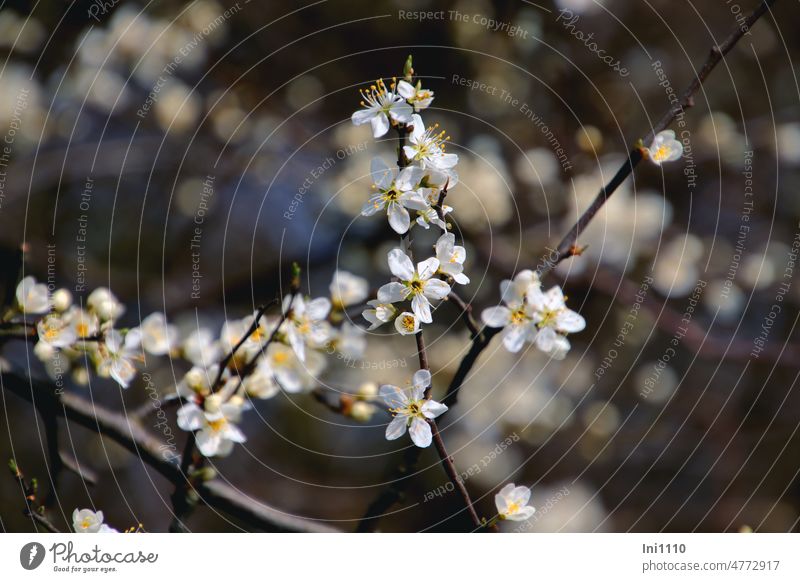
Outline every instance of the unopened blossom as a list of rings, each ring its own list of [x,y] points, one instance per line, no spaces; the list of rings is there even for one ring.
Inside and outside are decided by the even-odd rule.
[[[324,347],[331,334],[331,329],[327,319],[331,306],[330,300],[326,298],[319,298],[306,302],[304,298],[298,295],[292,301],[291,296],[287,296],[284,301],[284,310],[289,310],[286,329],[289,342],[300,360],[304,362],[306,355],[306,345],[316,348]]]
[[[26,314],[40,314],[47,313],[50,309],[50,299],[47,285],[43,283],[38,283],[33,276],[28,276],[21,280],[16,289],[16,298],[19,309]]]
[[[133,329],[124,336],[117,330],[111,330],[106,334],[99,351],[100,360],[97,366],[98,374],[104,377],[111,377],[123,388],[127,388],[137,372],[132,361],[141,359],[140,336]]]
[[[539,289],[540,285],[538,276],[530,270],[521,271],[513,280],[506,280],[501,283],[501,291],[502,299],[505,305],[487,308],[482,313],[482,319],[485,325],[492,327],[503,327],[502,340],[507,350],[513,353],[518,352],[526,341],[533,341],[538,331],[537,323],[534,318],[535,314],[535,308],[527,302],[527,297],[531,289]]]
[[[458,155],[445,152],[446,143],[449,139],[443,131],[438,131],[438,124],[426,129],[422,118],[415,113],[412,120],[413,130],[409,137],[409,145],[404,146],[404,153],[409,161],[419,163],[425,168],[430,168],[448,175],[454,175],[452,168],[458,163]]]
[[[403,97],[394,93],[387,88],[383,80],[379,79],[366,91],[360,91],[362,98],[361,105],[365,108],[352,113],[351,120],[356,125],[361,125],[368,122],[371,124],[374,138],[379,138],[386,134],[392,125],[399,123],[410,123],[413,110]]]
[[[414,313],[408,312],[402,312],[395,320],[395,327],[401,335],[412,335],[418,333],[420,330],[418,317]]]
[[[72,306],[72,301],[73,301],[71,292],[66,289],[62,288],[55,291],[52,295],[51,299],[53,310],[60,312],[64,312]]]
[[[544,293],[537,287],[529,290],[527,300],[534,310],[534,320],[539,330],[533,341],[539,349],[557,359],[562,359],[570,349],[570,344],[564,335],[582,331],[586,325],[583,317],[566,307],[565,298],[560,287],[555,286]]]
[[[112,321],[118,319],[124,312],[125,308],[117,299],[115,295],[108,289],[104,287],[99,287],[93,291],[88,297],[86,302],[88,309],[96,313],[102,321]]]
[[[232,402],[217,402],[213,395],[205,400],[203,408],[192,402],[183,405],[177,412],[177,423],[180,428],[187,431],[198,431],[195,437],[198,450],[206,457],[218,456],[223,457],[231,453],[234,443],[242,443],[246,441],[246,437],[236,424],[240,420],[242,408],[241,404]]]
[[[176,328],[172,325],[168,324],[163,313],[159,312],[155,312],[143,319],[139,327],[141,334],[141,339],[142,347],[148,352],[154,355],[165,355],[171,352],[177,346],[178,340],[178,333]]]
[[[532,491],[527,487],[521,486],[517,487],[514,483],[509,483],[502,488],[495,497],[496,508],[500,519],[504,520],[519,521],[524,521],[530,518],[535,512],[535,508],[528,505]]]
[[[45,343],[54,348],[65,348],[71,346],[77,339],[75,332],[67,319],[61,315],[55,314],[51,314],[41,319],[37,324],[37,333],[40,341]]]
[[[370,307],[362,312],[362,316],[371,324],[368,330],[373,330],[382,325],[392,320],[397,315],[397,309],[391,303],[385,302],[381,302],[377,300],[371,300],[366,304]]]
[[[663,130],[655,136],[650,146],[646,149],[648,158],[656,165],[660,165],[665,162],[671,162],[680,159],[683,153],[683,146],[681,142],[675,138],[675,132],[671,130]]]
[[[439,268],[439,272],[452,277],[456,283],[464,285],[469,284],[470,280],[463,272],[463,264],[466,258],[466,251],[464,247],[455,245],[455,235],[451,233],[444,233],[437,241],[435,246],[436,256],[440,263]]]
[[[434,278],[435,274],[439,267],[439,260],[434,257],[428,259],[417,264],[416,269],[409,257],[400,249],[394,249],[388,253],[388,261],[391,273],[401,281],[391,282],[381,287],[378,292],[378,301],[385,303],[393,303],[410,299],[413,313],[424,323],[432,323],[430,300],[440,300],[446,298],[450,291],[450,286],[444,281]]]
[[[339,309],[362,303],[367,297],[369,293],[369,285],[366,279],[355,275],[349,272],[337,269],[334,273],[330,286],[331,302],[334,308]]]
[[[419,370],[414,374],[411,386],[405,390],[393,385],[383,385],[380,389],[380,395],[386,403],[394,417],[387,427],[385,435],[387,440],[394,440],[400,437],[408,431],[415,445],[422,448],[428,447],[432,441],[432,432],[427,420],[436,418],[449,408],[445,405],[424,397],[424,392],[431,383],[431,375],[429,370]]]
[[[358,422],[368,422],[377,410],[377,407],[371,403],[363,401],[355,401],[349,409],[348,415]]]
[[[104,515],[102,511],[95,512],[89,509],[80,509],[76,508],[73,512],[72,516],[73,524],[73,528],[76,533],[119,533],[116,529],[112,528],[104,523]]]
[[[415,86],[404,80],[400,80],[397,85],[396,89],[398,94],[405,98],[407,102],[413,106],[416,112],[420,111],[428,107],[432,102],[434,98],[434,92],[421,87],[419,80]]]
[[[424,174],[422,168],[415,166],[409,166],[401,170],[395,179],[392,170],[381,158],[377,157],[372,160],[371,171],[374,187],[377,191],[364,205],[361,212],[362,216],[370,216],[385,209],[389,223],[393,230],[399,234],[403,234],[407,232],[410,226],[410,217],[408,209],[421,210],[428,208],[428,204],[417,189],[418,185]]]

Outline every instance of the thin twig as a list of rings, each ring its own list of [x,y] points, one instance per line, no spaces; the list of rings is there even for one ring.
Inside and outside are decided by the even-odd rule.
[[[455,304],[459,309],[463,320],[470,333],[470,338],[473,339],[479,335],[480,331],[479,327],[472,314],[472,306],[459,296],[452,288],[448,296],[451,302]]]
[[[677,116],[695,105],[694,97],[711,72],[723,58],[736,44],[760,17],[774,4],[776,0],[763,0],[745,20],[743,24],[737,24],[731,34],[719,45],[712,47],[706,60],[695,77],[684,90],[676,105],[667,110],[642,141],[649,144],[657,133],[667,128]],[[607,185],[603,187],[592,203],[560,242],[555,252],[544,258],[537,271],[540,276],[548,272],[563,260],[573,255],[570,250],[575,248],[579,236],[601,208],[644,158],[641,148],[634,148],[629,154],[628,158]]]
[[[642,141],[650,142],[655,134],[664,129],[684,110],[694,105],[694,96],[714,68],[761,16],[774,4],[776,0],[764,0],[745,20],[743,26],[738,26],[721,44],[712,48],[709,55],[698,74],[685,90],[677,106],[669,109]],[[637,148],[631,151],[627,160],[609,183],[601,191],[590,206],[562,240],[558,247],[543,260],[537,270],[540,275],[544,275],[560,262],[568,257],[580,253],[581,249],[577,244],[577,238],[613,193],[624,181],[643,158],[641,150]],[[408,481],[407,476],[412,473],[419,455],[412,450],[406,462],[397,469],[393,483],[373,501],[359,526],[359,531],[367,531],[361,528],[367,520],[372,528],[376,525],[381,513],[385,513],[392,505],[401,499]],[[456,404],[458,397],[458,392],[483,351],[489,344],[492,338],[499,333],[500,328],[485,328],[473,337],[471,348],[462,360],[450,384],[442,401],[450,407]]]
[[[59,398],[61,405],[56,409],[59,416],[115,441],[174,484],[185,483],[185,478],[178,465],[178,455],[166,444],[151,434],[134,419],[112,411],[73,393],[64,393]],[[201,503],[225,513],[239,520],[255,530],[277,532],[331,532],[336,530],[320,522],[306,519],[282,512],[223,483],[212,480],[196,484],[195,490]],[[48,382],[35,381],[20,372],[6,370],[0,373],[0,387],[30,402],[35,391],[37,396],[56,398],[54,386]]]

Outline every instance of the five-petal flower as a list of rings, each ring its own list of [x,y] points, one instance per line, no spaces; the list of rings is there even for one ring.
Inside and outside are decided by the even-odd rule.
[[[415,268],[411,260],[405,252],[400,249],[394,249],[388,253],[388,261],[391,272],[399,281],[386,284],[378,290],[378,301],[382,303],[396,303],[410,298],[413,313],[424,323],[432,323],[430,300],[440,300],[446,298],[450,291],[450,285],[439,279],[433,278],[439,267],[439,260],[433,257],[419,263]]]
[[[400,437],[408,431],[415,445],[422,448],[428,447],[432,441],[432,432],[428,421],[438,417],[449,408],[445,405],[424,397],[425,390],[431,384],[431,375],[429,370],[419,370],[414,374],[411,386],[405,390],[393,385],[382,385],[379,393],[388,406],[394,417],[387,427],[385,435],[387,440],[394,440]]]

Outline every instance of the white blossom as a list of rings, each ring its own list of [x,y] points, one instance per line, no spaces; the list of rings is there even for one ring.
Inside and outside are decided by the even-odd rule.
[[[284,299],[284,310],[291,309],[286,322],[286,330],[289,342],[300,360],[304,362],[306,355],[306,345],[316,348],[324,347],[331,335],[331,328],[326,320],[331,308],[331,302],[326,298],[319,298],[306,302],[302,296],[295,296],[293,302],[290,295]]]
[[[381,158],[377,157],[372,160],[371,171],[374,187],[378,191],[364,205],[361,212],[362,216],[371,216],[385,208],[389,223],[393,230],[399,234],[403,234],[407,232],[410,226],[410,216],[407,209],[420,210],[425,210],[429,206],[417,188],[425,172],[418,166],[409,166],[401,170],[394,180],[393,171]]]
[[[205,400],[203,409],[192,401],[184,405],[177,411],[177,423],[180,428],[187,431],[198,431],[195,438],[198,450],[206,457],[218,456],[223,457],[229,455],[233,448],[234,443],[243,443],[247,439],[236,424],[240,420],[242,408],[241,404],[237,402],[226,402],[218,403],[213,394]]]
[[[576,333],[585,329],[585,321],[583,317],[566,307],[564,295],[560,287],[554,286],[545,293],[539,288],[533,288],[529,290],[527,300],[534,310],[534,320],[539,330],[533,341],[539,349],[557,359],[562,359],[570,349],[570,343],[564,336],[568,333]]]
[[[340,309],[363,302],[367,298],[369,291],[369,285],[366,279],[357,276],[347,271],[337,270],[334,273],[330,286],[331,302],[335,308]]]
[[[317,383],[317,377],[325,367],[325,361],[319,352],[311,350],[307,351],[305,362],[301,361],[293,348],[278,342],[273,342],[267,347],[266,357],[277,381],[283,390],[289,393],[296,393],[313,388]]]
[[[331,331],[331,336],[326,347],[329,354],[338,353],[343,357],[349,359],[358,359],[363,358],[367,342],[364,330],[356,326],[349,322],[345,321],[338,330],[335,329]]]
[[[211,365],[221,359],[223,355],[222,350],[213,333],[208,328],[198,328],[189,335],[184,341],[182,345],[182,350],[184,357],[196,366],[206,367]]]
[[[470,280],[463,272],[463,264],[466,258],[466,251],[464,247],[455,245],[455,235],[451,233],[444,233],[437,241],[435,247],[436,253],[436,257],[439,261],[439,272],[443,273],[453,278],[456,283],[464,285],[469,284]]]
[[[377,300],[371,300],[366,304],[371,307],[362,312],[362,316],[371,324],[368,330],[373,330],[382,325],[390,321],[396,316],[397,310],[391,303],[383,303]]]
[[[401,335],[412,335],[418,333],[420,330],[418,317],[414,313],[408,312],[402,312],[395,320],[395,327]]]
[[[52,295],[51,300],[53,309],[60,312],[64,312],[72,306],[72,295],[69,290],[62,288],[55,291]]]
[[[675,138],[675,132],[671,130],[663,130],[656,135],[648,149],[646,150],[648,153],[647,157],[656,165],[660,165],[665,162],[671,162],[680,159],[683,153],[683,146],[681,142]]]
[[[104,519],[104,515],[102,511],[95,512],[89,509],[80,509],[76,508],[73,512],[72,516],[73,524],[73,528],[76,533],[118,533],[118,531],[103,523]]]
[[[412,119],[413,129],[409,137],[410,145],[404,146],[404,153],[409,161],[419,163],[425,168],[430,168],[451,176],[456,175],[452,169],[458,163],[458,155],[445,153],[445,144],[449,140],[444,131],[438,131],[438,124],[426,129],[420,115],[414,114]]]
[[[397,93],[401,95],[408,103],[412,105],[417,112],[428,107],[432,102],[434,98],[434,91],[421,88],[421,81],[414,85],[404,80],[400,80],[397,85]]]
[[[21,280],[16,289],[16,297],[18,306],[21,311],[26,314],[41,314],[49,312],[50,307],[50,299],[47,285],[43,283],[38,283],[33,276],[28,276]]]
[[[394,440],[400,437],[408,431],[415,445],[422,448],[428,447],[432,441],[432,432],[427,420],[436,418],[447,410],[447,406],[433,400],[424,398],[425,389],[431,384],[431,373],[427,370],[419,370],[414,374],[411,386],[405,390],[393,385],[383,385],[380,389],[380,395],[386,403],[394,417],[387,427],[385,436],[387,440]]]
[[[528,505],[531,493],[528,487],[521,486],[517,487],[514,483],[509,483],[502,488],[495,497],[495,502],[500,519],[504,520],[519,521],[524,521],[530,518],[535,512],[535,508]]]
[[[45,343],[54,348],[65,348],[70,346],[77,340],[77,336],[74,330],[65,317],[57,314],[51,314],[41,319],[37,324],[37,332],[40,341]]]
[[[268,399],[273,397],[280,391],[280,387],[275,378],[274,372],[267,358],[260,358],[253,372],[242,380],[242,386],[248,396],[261,399]]]
[[[174,326],[168,324],[163,313],[159,312],[155,312],[143,319],[139,328],[141,332],[141,342],[144,349],[148,352],[154,355],[165,355],[171,352],[178,342],[178,333]]]
[[[362,99],[361,105],[365,108],[352,113],[351,120],[356,125],[361,125],[368,122],[371,124],[374,138],[379,138],[386,134],[394,123],[409,123],[413,112],[412,108],[403,97],[388,90],[383,80],[379,79],[375,84],[371,85],[368,91],[360,91]]]
[[[137,372],[132,361],[141,358],[140,343],[140,336],[133,329],[127,333],[124,338],[120,332],[112,329],[106,334],[99,351],[100,361],[97,367],[98,374],[104,377],[111,377],[123,388],[127,388]]]
[[[85,339],[93,337],[99,333],[100,327],[98,316],[94,313],[88,312],[78,307],[72,307],[65,315],[69,322],[75,334],[77,339]]]
[[[538,289],[540,285],[538,276],[530,270],[521,271],[513,280],[506,280],[501,283],[501,294],[504,305],[488,308],[482,312],[482,319],[485,325],[492,327],[503,327],[502,340],[507,350],[513,353],[518,352],[526,341],[533,341],[538,331],[534,318],[535,310],[527,301],[527,296],[531,288]]]
[[[104,287],[98,287],[88,296],[86,304],[89,309],[98,315],[99,318],[104,321],[112,321],[118,319],[124,312],[125,308],[117,299],[115,295],[108,289]]]
[[[437,300],[444,299],[450,293],[450,287],[446,282],[433,278],[439,267],[439,260],[433,257],[419,263],[415,268],[410,258],[400,249],[394,249],[388,253],[388,261],[391,272],[401,282],[391,282],[381,287],[378,292],[378,301],[382,303],[393,303],[410,299],[413,313],[424,323],[432,323],[430,304],[430,299]]]

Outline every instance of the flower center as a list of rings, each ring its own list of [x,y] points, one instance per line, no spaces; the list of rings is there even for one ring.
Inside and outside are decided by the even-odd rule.
[[[653,153],[653,158],[657,161],[661,161],[667,158],[670,154],[670,150],[668,146],[664,145],[660,145],[654,154]]]
[[[512,515],[518,512],[520,508],[519,504],[515,502],[510,502],[507,507],[507,511],[509,515]]]
[[[543,328],[554,324],[559,311],[555,310],[544,310],[542,313],[542,318],[538,325],[539,328]]]
[[[413,316],[407,315],[402,318],[401,324],[405,330],[410,332],[414,330],[415,320]]]
[[[227,422],[226,418],[222,417],[222,418],[215,420],[208,421],[208,424],[212,431],[217,432],[221,431],[225,426]]]
[[[529,319],[524,310],[521,306],[519,309],[512,311],[510,319],[512,324],[518,325],[523,323]]]
[[[413,279],[415,280],[410,281],[408,285],[413,293],[418,294],[422,293],[424,287],[424,283],[417,279]]]

